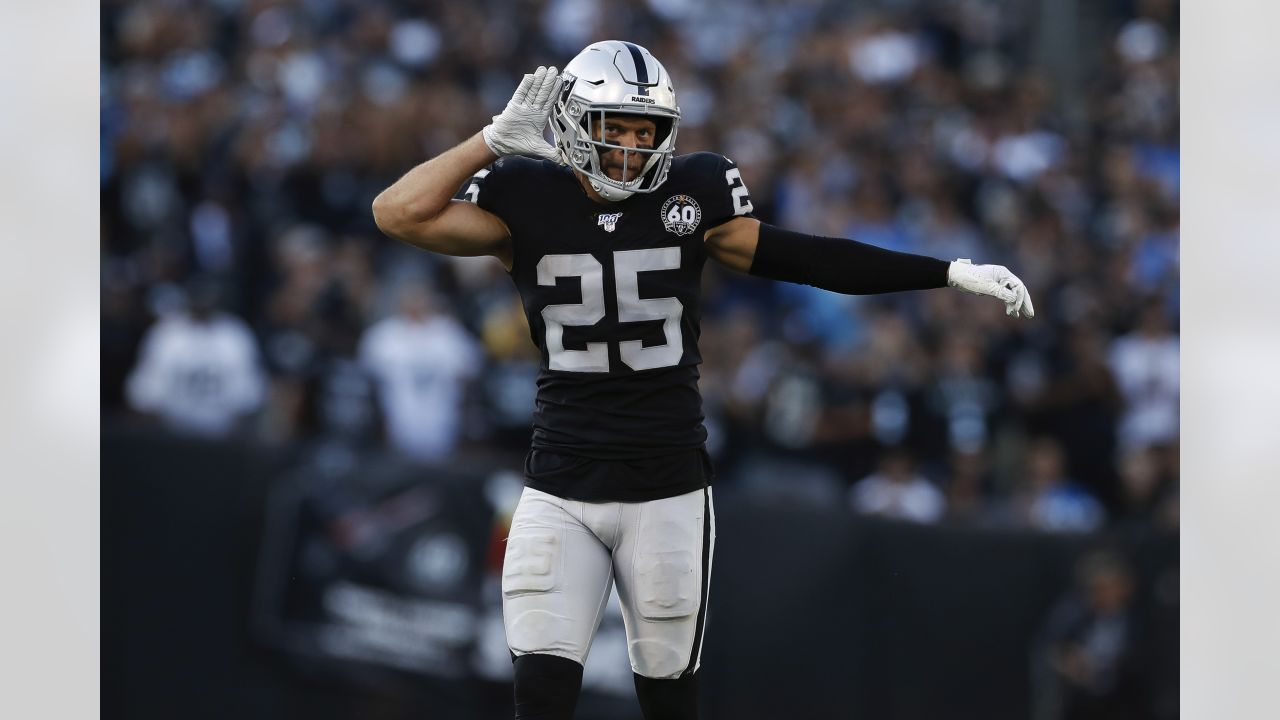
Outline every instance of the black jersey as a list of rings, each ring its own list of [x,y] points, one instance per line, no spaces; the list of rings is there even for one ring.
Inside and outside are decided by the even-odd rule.
[[[666,182],[656,191],[613,203],[597,203],[588,197],[570,168],[548,161],[508,156],[482,171],[458,194],[503,219],[512,234],[514,258],[511,274],[521,296],[533,340],[542,353],[532,443],[534,449],[600,460],[634,460],[685,453],[702,447],[706,438],[698,388],[700,277],[706,255],[702,233],[734,217],[751,214],[752,206],[736,166],[725,157],[710,153],[697,153],[675,158]]]

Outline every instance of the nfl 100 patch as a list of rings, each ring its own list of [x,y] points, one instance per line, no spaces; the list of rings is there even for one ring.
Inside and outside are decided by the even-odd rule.
[[[616,213],[600,213],[598,216],[598,227],[602,227],[607,232],[611,233],[615,231],[617,224],[623,213],[620,212]]]
[[[679,236],[685,236],[693,233],[701,221],[701,210],[699,205],[691,196],[680,194],[671,197],[664,203],[660,211],[662,221],[667,231],[672,232]]]

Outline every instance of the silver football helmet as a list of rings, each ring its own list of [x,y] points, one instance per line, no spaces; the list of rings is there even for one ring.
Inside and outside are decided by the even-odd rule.
[[[555,141],[565,162],[587,177],[593,189],[608,201],[621,201],[636,193],[654,192],[666,179],[671,165],[680,115],[671,78],[663,66],[644,48],[629,42],[610,40],[595,43],[587,47],[564,67],[561,92],[552,110],[550,123]],[[604,122],[609,113],[646,116],[657,124],[653,148],[623,148],[623,167],[630,168],[629,159],[636,153],[646,158],[642,169],[634,179],[628,177],[625,169],[621,182],[606,175],[600,155],[618,147],[604,141]]]

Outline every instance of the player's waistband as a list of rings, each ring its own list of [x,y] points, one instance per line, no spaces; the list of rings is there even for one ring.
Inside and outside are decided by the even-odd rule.
[[[534,447],[528,453],[525,464],[525,485],[563,498],[594,502],[640,502],[676,496],[711,485],[715,472],[704,446],[692,448],[678,448],[664,454],[640,458],[620,458],[604,459],[580,456],[557,449]]]

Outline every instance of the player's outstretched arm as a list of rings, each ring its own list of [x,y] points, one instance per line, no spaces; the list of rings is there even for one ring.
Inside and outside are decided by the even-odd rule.
[[[555,158],[558,151],[543,139],[543,131],[561,81],[555,68],[539,67],[536,72],[526,75],[502,113],[479,133],[452,149],[414,168],[375,198],[372,208],[375,222],[388,236],[430,251],[459,256],[494,255],[510,269],[512,253],[509,229],[501,219],[469,202],[452,200],[456,189],[483,168],[504,155],[522,155]]]
[[[1034,317],[1034,308],[1025,284],[1005,267],[996,265],[974,265],[967,259],[950,262],[926,256],[897,252],[851,240],[813,236],[781,229],[746,217],[739,217],[711,229],[704,236],[709,256],[732,269],[766,278],[808,285],[846,294],[873,294],[950,286],[979,295],[993,296],[1006,304],[1006,314]]]

